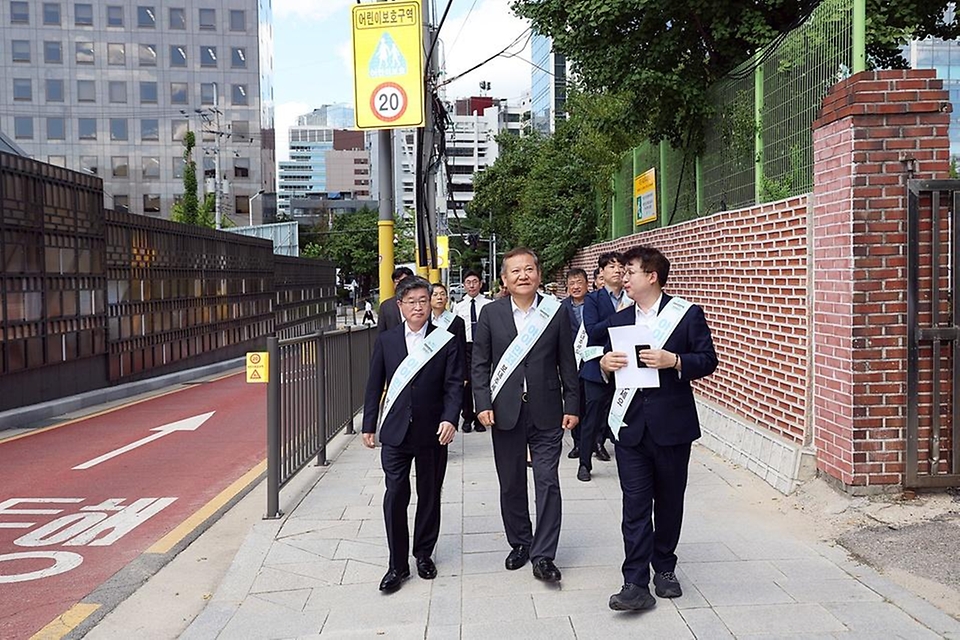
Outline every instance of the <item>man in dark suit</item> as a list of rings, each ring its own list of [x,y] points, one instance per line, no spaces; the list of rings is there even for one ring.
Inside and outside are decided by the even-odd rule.
[[[399,298],[395,295],[382,301],[379,307],[377,325],[379,334],[403,322],[398,303]],[[392,278],[395,289],[403,279],[415,275],[410,268],[402,266],[395,269],[392,274]]]
[[[611,352],[609,340],[599,366],[608,374],[627,366],[629,358],[634,358],[644,366],[658,370],[659,387],[631,390],[617,389],[609,417],[612,427],[615,423],[616,455],[623,500],[622,529],[626,556],[622,568],[624,584],[620,592],[610,597],[609,607],[615,610],[640,610],[653,607],[656,601],[649,592],[650,566],[657,595],[664,598],[677,598],[683,593],[675,574],[677,559],[675,552],[680,536],[691,443],[701,436],[694,396],[690,382],[714,373],[718,362],[711,335],[701,307],[661,292],[669,273],[669,260],[656,248],[639,246],[624,253],[626,293],[635,304],[615,314],[610,322],[610,328],[641,325],[648,327],[656,343],[634,353]]]
[[[585,328],[583,324],[583,309],[588,288],[586,272],[580,268],[573,268],[568,271],[566,278],[567,297],[563,299],[562,303],[569,315],[575,351],[579,365],[581,358],[577,353],[578,339],[585,338]],[[585,399],[584,380],[579,378],[579,391],[578,426],[571,431],[574,446],[568,454],[568,458],[579,459],[580,453],[580,436],[585,408]],[[581,346],[587,346],[584,340]]]
[[[453,334],[461,353],[461,358],[464,363],[463,379],[466,385],[469,374],[465,357],[466,344],[465,325],[463,319],[453,314],[448,308],[449,298],[446,286],[439,282],[431,284],[430,295],[431,293],[430,304],[431,308],[430,319],[431,324],[445,329]]]
[[[411,463],[416,465],[417,497],[413,545],[418,574],[422,579],[433,579],[437,572],[432,556],[439,535],[441,491],[447,460],[447,445],[453,440],[463,389],[462,356],[460,347],[452,334],[429,323],[429,282],[412,276],[404,279],[397,288],[397,297],[404,319],[403,323],[379,334],[373,350],[365,396],[362,435],[364,445],[373,449],[379,421],[382,463],[386,488],[383,504],[386,532],[390,551],[389,568],[380,584],[380,590],[388,593],[397,589],[409,575],[409,538],[407,511],[411,495],[410,477]]]
[[[580,464],[577,476],[578,480],[586,482],[592,479],[592,458],[594,451],[600,460],[609,462],[610,456],[604,445],[607,432],[606,419],[612,396],[612,390],[602,377],[597,358],[584,362],[579,375],[584,381],[584,390],[586,395],[584,421],[581,430]],[[588,346],[603,346],[607,339],[606,330],[612,317],[624,300],[622,284],[622,258],[619,252],[605,252],[597,261],[605,285],[586,296],[583,309],[583,323],[588,336]]]
[[[472,380],[478,420],[491,429],[495,461],[500,487],[500,503],[507,539],[512,548],[504,563],[508,570],[520,569],[532,557],[534,577],[553,583],[562,578],[554,562],[561,524],[561,498],[558,471],[563,432],[576,426],[578,406],[577,372],[568,316],[555,298],[537,296],[542,273],[536,256],[530,249],[516,248],[504,255],[500,278],[510,294],[485,306],[479,317],[473,345]],[[527,487],[527,451],[529,447],[534,478],[537,516],[535,533],[530,522]]]

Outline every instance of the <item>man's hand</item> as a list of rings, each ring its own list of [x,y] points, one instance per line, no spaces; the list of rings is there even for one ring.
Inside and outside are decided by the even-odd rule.
[[[486,427],[490,427],[494,426],[494,412],[491,410],[485,410],[477,414],[477,419],[482,425]]]
[[[441,422],[437,431],[439,438],[439,443],[442,445],[447,445],[453,440],[456,429],[454,425],[447,421]]]
[[[363,445],[366,447],[371,449],[375,448],[375,433],[363,433],[362,436]]]
[[[673,368],[677,361],[676,354],[660,349],[647,349],[639,352],[640,361],[644,363],[647,367],[657,369]]]
[[[562,428],[565,430],[570,430],[576,427],[579,421],[579,417],[575,415],[565,414],[563,415]]]
[[[611,351],[603,355],[600,361],[600,366],[603,371],[607,373],[613,372],[627,366],[628,362],[628,357],[626,353],[620,352],[615,352]]]

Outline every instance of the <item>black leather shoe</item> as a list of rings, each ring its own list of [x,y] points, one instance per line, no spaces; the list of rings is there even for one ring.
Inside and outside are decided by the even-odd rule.
[[[682,596],[682,590],[679,582],[674,572],[659,572],[654,574],[653,581],[654,582],[656,595],[663,598],[676,598]]]
[[[648,587],[641,587],[631,583],[624,584],[620,592],[611,596],[609,600],[609,608],[616,611],[638,611],[653,608],[656,604],[656,600],[649,592]]]
[[[472,426],[469,422],[465,422],[462,427],[462,432],[465,433],[470,433],[472,430]]]
[[[410,571],[407,569],[400,571],[391,568],[384,576],[380,584],[379,589],[380,591],[388,593],[392,592],[398,589],[406,579],[410,578]]]
[[[597,458],[602,461],[611,461],[611,456],[607,451],[603,444],[602,444],[597,447],[595,454]]]
[[[478,422],[474,424],[474,431],[477,432],[486,432],[487,430],[485,426]]]
[[[426,580],[431,580],[437,577],[437,570],[435,564],[430,557],[426,557],[417,559],[416,564],[419,577]]]
[[[567,457],[571,459],[575,459],[580,457],[580,452],[579,448],[575,446],[572,449],[568,454]]]
[[[577,479],[583,482],[587,482],[591,481],[591,472],[585,465],[580,465],[577,475]]]
[[[508,570],[516,570],[524,566],[529,559],[529,551],[527,547],[523,545],[516,545],[507,557],[505,561],[505,568]]]
[[[553,561],[547,558],[538,558],[533,565],[533,574],[536,579],[548,582],[559,582],[561,579],[561,572],[555,565]]]

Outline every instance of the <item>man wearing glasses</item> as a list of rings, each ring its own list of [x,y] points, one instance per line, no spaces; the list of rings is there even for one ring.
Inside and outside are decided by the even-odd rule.
[[[621,569],[625,581],[620,592],[609,597],[610,609],[631,611],[647,609],[657,604],[648,587],[652,567],[656,596],[675,599],[683,594],[675,573],[691,445],[701,434],[691,381],[709,376],[719,364],[709,328],[701,307],[661,291],[669,273],[669,260],[656,248],[641,246],[629,250],[622,256],[625,265],[624,290],[634,303],[612,316],[608,332],[621,331],[638,339],[631,353],[614,352],[608,339],[599,365],[604,374],[613,378],[627,365],[658,370],[656,385],[643,388],[616,388],[607,419],[616,440],[615,452],[623,499],[622,519],[625,559]]]
[[[409,560],[410,547],[407,512],[411,495],[410,470],[415,463],[417,482],[417,504],[412,548],[419,577],[429,580],[436,577],[437,570],[432,557],[440,529],[441,490],[447,463],[447,446],[453,439],[463,392],[462,350],[451,332],[430,323],[430,284],[422,278],[410,275],[398,284],[396,295],[404,322],[378,335],[371,359],[363,413],[362,439],[365,447],[374,448],[378,428],[386,489],[383,502],[385,525],[390,554],[388,570],[380,584],[380,590],[389,593],[399,588],[410,575]]]

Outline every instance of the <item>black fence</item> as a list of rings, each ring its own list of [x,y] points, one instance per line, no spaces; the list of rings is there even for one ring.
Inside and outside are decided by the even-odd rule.
[[[312,333],[335,326],[335,270],[332,263],[274,255],[269,241],[104,209],[101,179],[10,154],[0,153],[0,389],[0,411],[224,360],[264,348],[266,336],[276,332],[283,337]]]
[[[315,457],[320,465],[327,463],[326,446],[343,428],[353,434],[353,419],[362,408],[364,391],[369,370],[369,363],[377,328],[354,327],[284,340],[272,337],[267,339],[269,375],[268,388],[268,423],[267,518],[282,516],[279,506],[279,490]]]

